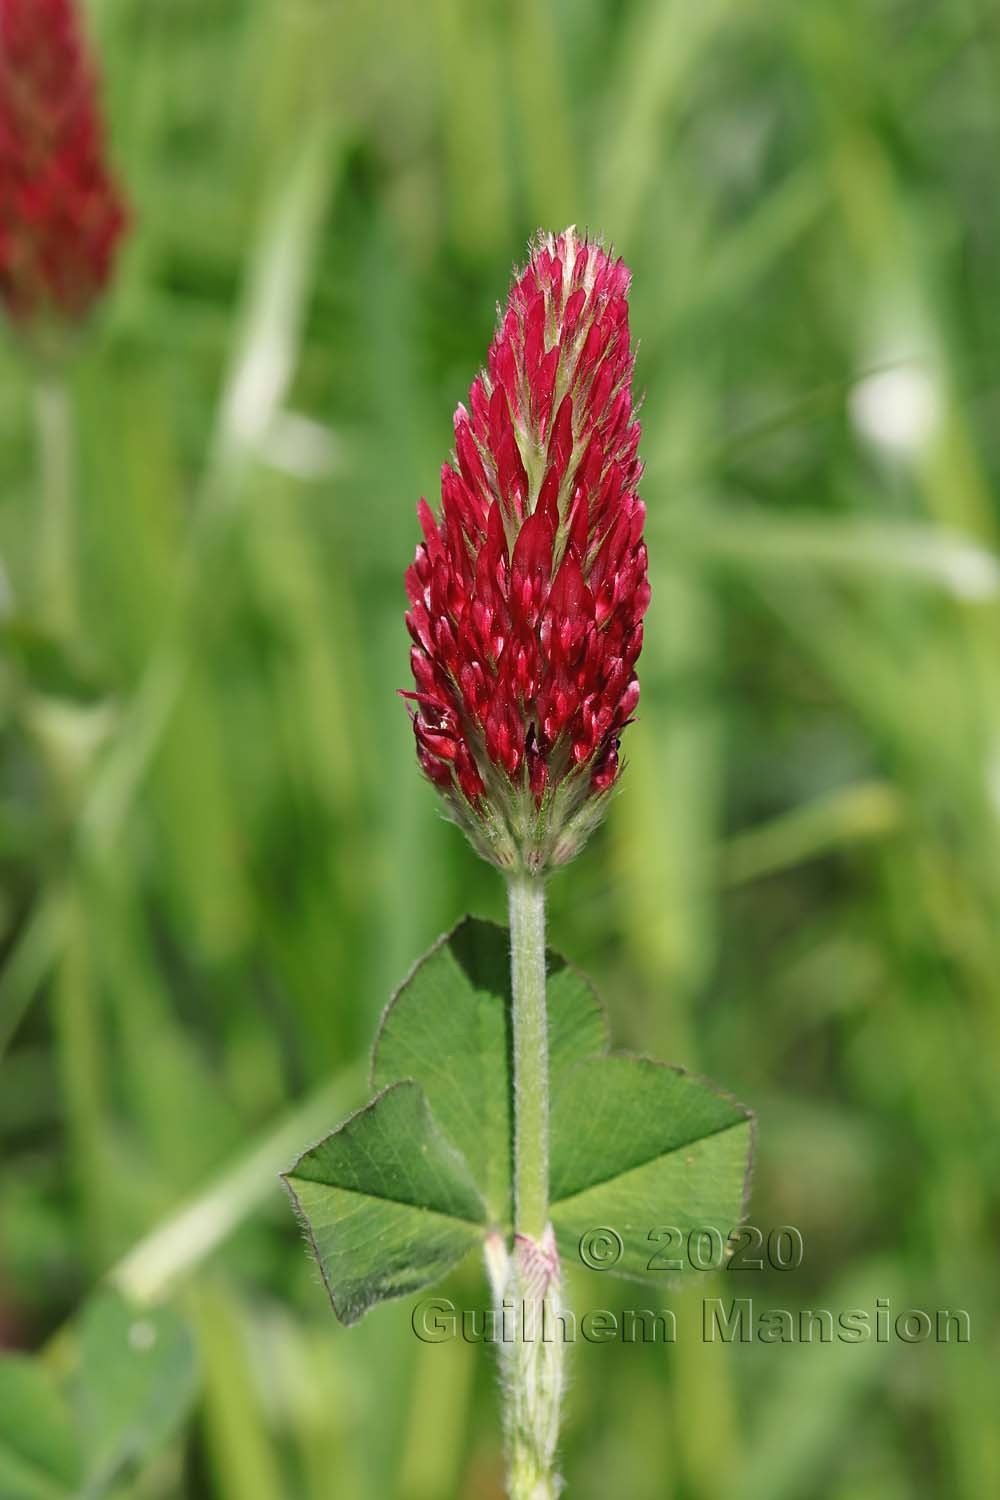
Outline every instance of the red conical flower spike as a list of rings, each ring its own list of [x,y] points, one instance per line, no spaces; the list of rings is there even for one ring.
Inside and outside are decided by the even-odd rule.
[[[0,297],[12,321],[27,334],[37,334],[42,325],[64,326],[80,321],[107,284],[126,219],[122,202],[107,167],[93,67],[82,36],[74,0],[0,0]]]
[[[635,671],[649,595],[637,448],[641,429],[634,413],[627,297],[631,276],[623,263],[571,229],[558,237],[541,236],[512,287],[484,368],[455,414],[455,453],[442,470],[442,515],[438,521],[422,499],[417,510],[425,537],[406,576],[415,691],[413,719],[419,762],[479,851],[500,867],[542,871],[571,859],[600,818],[619,769],[619,736],[633,716],[640,691]]]

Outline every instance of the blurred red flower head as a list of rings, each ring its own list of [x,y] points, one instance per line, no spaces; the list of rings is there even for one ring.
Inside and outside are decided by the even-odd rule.
[[[570,231],[538,238],[510,293],[486,362],[456,414],[454,459],[443,467],[441,519],[421,500],[418,511],[424,536],[407,574],[415,730],[419,762],[481,854],[500,866],[544,870],[571,859],[599,818],[619,771],[619,737],[635,712],[639,691],[635,668],[649,596],[642,502],[638,499],[640,427],[634,413],[628,307],[629,271],[595,242]]]
[[[82,319],[108,283],[126,222],[123,202],[107,165],[94,66],[87,50],[74,0],[0,0],[0,299],[13,323],[28,334],[42,323],[73,324]]]

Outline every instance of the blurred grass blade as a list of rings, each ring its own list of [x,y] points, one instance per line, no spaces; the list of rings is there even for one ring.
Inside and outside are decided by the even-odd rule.
[[[657,174],[662,171],[660,141],[669,134],[699,74],[702,56],[733,11],[731,0],[706,0],[694,7],[685,0],[650,0],[632,9],[627,28],[621,28],[621,54],[609,93],[599,172],[602,206],[608,229],[620,245],[627,245],[638,228],[641,210]]]
[[[762,825],[733,836],[719,850],[723,877],[728,885],[737,885],[790,869],[810,859],[841,850],[857,842],[885,836],[899,830],[905,813],[902,799],[891,783],[874,781],[838,789]]]
[[[197,642],[194,620],[210,560],[219,542],[219,519],[224,519],[238,495],[242,479],[285,396],[294,369],[324,211],[331,188],[332,126],[324,117],[322,124],[304,132],[298,157],[269,206],[253,261],[232,364],[225,384],[211,458],[179,598],[154,649],[114,745],[101,766],[81,820],[82,841],[101,853],[111,847],[180,695]]]
[[[67,931],[67,911],[65,893],[60,887],[54,887],[41,896],[20,931],[0,973],[0,1058],[1,1060],[33,998],[52,966],[65,940]]]
[[[0,1494],[7,1500],[69,1500],[75,1495],[82,1468],[81,1457],[71,1412],[48,1371],[38,1362],[19,1355],[0,1358]]]
[[[848,1464],[852,1456],[851,1444],[844,1441],[844,1433],[853,1431],[873,1387],[886,1388],[893,1348],[870,1337],[864,1342],[802,1342],[780,1348],[782,1373],[760,1383],[759,1408],[754,1417],[754,1442],[731,1492],[732,1500],[798,1500],[809,1488],[813,1475],[824,1474],[824,1494],[834,1494],[838,1459]],[[871,1320],[876,1297],[892,1299],[899,1289],[898,1277],[891,1265],[870,1264],[826,1289],[824,1305],[837,1311],[864,1309]]]
[[[110,1282],[124,1295],[137,1302],[155,1301],[165,1296],[178,1281],[199,1266],[270,1197],[278,1197],[278,1175],[306,1144],[332,1129],[353,1102],[364,1079],[361,1066],[343,1072],[282,1119],[260,1141],[131,1250],[110,1273]]]
[[[280,187],[269,205],[251,264],[242,308],[238,315],[235,348],[220,405],[209,476],[217,494],[229,495],[245,464],[255,457],[283,404],[297,363],[306,311],[312,289],[319,238],[331,192],[335,134],[332,122],[325,116],[302,133],[297,156],[283,176]]]
[[[965,602],[993,600],[1000,595],[1000,560],[971,537],[939,527],[900,521],[876,520],[859,514],[847,522],[818,515],[800,518],[773,515],[741,506],[727,510],[684,511],[683,525],[672,526],[669,517],[650,518],[663,545],[710,564],[748,571],[820,568],[842,578],[881,584],[889,581],[933,586]]]
[[[279,1452],[261,1412],[250,1361],[242,1303],[225,1287],[212,1284],[196,1287],[190,1298],[196,1322],[205,1377],[204,1418],[206,1436],[215,1476],[212,1494],[223,1500],[287,1500],[288,1493],[282,1481]]]

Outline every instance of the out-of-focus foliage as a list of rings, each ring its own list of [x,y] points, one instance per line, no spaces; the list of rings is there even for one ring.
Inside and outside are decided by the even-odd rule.
[[[0,548],[4,567],[0,750],[0,1330],[7,1346],[41,1355],[60,1381],[78,1356],[79,1310],[107,1275],[136,1297],[169,1296],[197,1345],[199,1386],[189,1423],[116,1491],[121,1500],[419,1500],[500,1494],[492,1354],[472,1343],[420,1344],[406,1302],[379,1309],[349,1333],[335,1324],[276,1183],[280,1167],[365,1097],[364,1058],[382,1006],[417,954],[465,909],[502,916],[502,890],[447,825],[418,775],[398,686],[407,680],[401,577],[416,542],[415,499],[434,495],[453,408],[486,348],[496,301],[532,230],[575,222],[611,238],[633,266],[653,596],[629,769],[606,831],[551,888],[553,944],[591,973],[608,999],[615,1040],[709,1072],[761,1115],[752,1222],[801,1229],[805,1257],[798,1271],[728,1272],[675,1295],[676,1345],[577,1344],[562,1466],[577,1499],[728,1496],[743,1500],[975,1497],[1000,1493],[1000,1434],[995,1421],[1000,1021],[1000,575],[998,564],[1000,229],[997,17],[982,0],[527,0],[336,3],[332,0],[100,0],[90,15],[102,51],[111,135],[137,221],[117,293],[75,365],[77,629],[51,639],[39,584],[46,560],[29,375],[8,339],[0,356]],[[701,1299],[740,1295],[765,1308],[967,1308],[970,1343],[711,1344],[701,1340]],[[648,1306],[645,1291],[580,1268],[570,1287],[577,1308]],[[447,1288],[460,1305],[483,1306],[484,1282],[470,1265]]]

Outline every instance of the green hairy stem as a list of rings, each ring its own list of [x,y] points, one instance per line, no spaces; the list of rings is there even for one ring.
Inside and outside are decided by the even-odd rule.
[[[509,878],[515,1123],[514,1161],[515,1247],[512,1256],[496,1245],[487,1257],[495,1297],[508,1316],[511,1337],[500,1340],[500,1356],[510,1500],[555,1500],[563,1484],[554,1469],[564,1377],[564,1347],[561,1335],[559,1262],[549,1221],[548,1178],[549,1106],[548,1029],[545,990],[545,927],[544,884],[538,877],[522,873]]]
[[[548,1032],[545,989],[545,886],[540,878],[524,874],[510,876],[508,887],[509,900],[513,1013],[513,1044],[515,1115],[515,1228],[517,1233],[540,1241],[548,1221],[548,1148],[549,1124]]]

